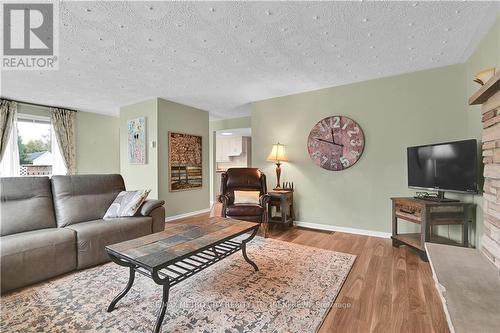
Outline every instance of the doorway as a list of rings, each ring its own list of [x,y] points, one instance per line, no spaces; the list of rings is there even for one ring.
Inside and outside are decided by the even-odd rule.
[[[251,128],[234,128],[215,131],[214,150],[214,154],[215,158],[214,163],[214,176],[213,193],[215,201],[220,193],[221,177],[221,173],[230,168],[243,167],[251,167],[252,165],[251,157],[252,153],[252,147]]]

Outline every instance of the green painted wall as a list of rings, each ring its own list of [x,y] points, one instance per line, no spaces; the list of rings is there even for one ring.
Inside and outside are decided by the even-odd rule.
[[[405,150],[406,146],[467,138],[481,139],[482,128],[479,107],[469,107],[466,100],[480,87],[471,80],[475,73],[482,69],[493,67],[500,69],[500,18],[495,23],[465,63],[424,71],[277,98],[254,103],[252,113],[253,161],[274,180],[274,165],[264,160],[273,142],[279,141],[287,145],[290,162],[284,164],[282,179],[294,181],[297,189],[295,196],[298,220],[309,222],[379,231],[390,232],[390,196],[411,195],[415,192],[406,187],[406,161]],[[366,143],[365,152],[357,165],[345,171],[335,173],[323,170],[311,162],[306,151],[306,141],[310,128],[321,118],[336,114],[346,115],[358,121],[365,132]],[[448,194],[448,196],[477,204],[476,229],[472,231],[472,242],[478,246],[482,230],[482,196]],[[441,234],[450,233],[451,237],[457,239],[459,234],[458,228],[437,230]],[[410,230],[414,229],[410,225],[403,229]]]
[[[162,99],[158,99],[158,166],[159,188],[159,198],[166,200],[166,212],[167,216],[172,216],[210,208],[209,207],[209,116],[208,112]],[[168,144],[168,132],[171,131],[197,135],[202,136],[202,165],[203,183],[202,188],[185,191],[169,192],[169,185]]]
[[[77,164],[77,174],[83,174],[106,173],[119,173],[120,169],[119,158],[119,151],[117,148],[119,144],[119,119],[115,117],[81,111],[76,113],[76,142]],[[18,104],[18,111],[20,113],[50,117],[50,108],[34,106],[25,104]]]
[[[216,131],[229,129],[242,128],[251,128],[251,117],[246,117],[232,118],[213,121],[210,121],[209,126],[209,154],[210,176],[209,182],[210,186],[210,202],[216,202],[214,185],[216,164],[215,159],[215,137]]]
[[[227,129],[240,128],[249,128],[251,125],[251,117],[250,116],[246,117],[233,118],[218,120],[210,121],[210,127],[211,131],[215,131]]]
[[[165,200],[166,216],[172,216],[209,208],[209,125],[208,112],[162,99],[157,98],[120,108],[120,132],[121,172],[125,180],[128,189],[137,189],[152,188],[150,198],[157,198]],[[192,134],[201,135],[203,144],[203,188],[176,192],[170,192],[168,179],[169,175],[168,156],[168,131],[173,131]],[[147,163],[143,165],[133,165],[128,162],[127,151],[128,147],[127,128],[127,120],[145,115],[147,126],[146,134],[147,138]],[[155,143],[154,148],[151,142]]]
[[[464,72],[462,64],[440,68],[282,97],[254,103],[252,112],[253,158],[255,166],[262,168],[269,177],[270,182],[274,181],[274,164],[264,161],[273,143],[280,142],[285,144],[290,161],[282,166],[282,181],[294,181],[296,188],[295,199],[297,220],[306,222],[387,232],[391,231],[391,204],[389,198],[393,196],[409,196],[415,194],[407,186],[406,161],[406,146],[462,139],[468,137],[468,120],[463,102],[466,91],[463,82]],[[355,166],[340,172],[334,172],[321,169],[310,160],[306,148],[307,138],[310,130],[320,119],[333,115],[345,115],[357,121],[364,131],[366,143],[364,154]],[[463,196],[463,200],[472,200],[472,196]]]
[[[158,122],[157,99],[149,100],[120,108],[120,171],[125,181],[127,190],[152,189],[149,198],[158,198],[158,153],[157,146],[152,147],[151,142],[157,143],[158,139]],[[128,160],[128,154],[127,121],[142,116],[146,117],[146,132],[147,152],[145,164],[130,164]]]
[[[93,174],[100,173],[104,174],[120,172],[120,166],[119,162],[120,158],[119,143],[119,118],[115,117],[99,115],[99,114],[84,112],[78,112],[76,116],[77,130],[76,140],[77,142],[77,169],[79,174]]]

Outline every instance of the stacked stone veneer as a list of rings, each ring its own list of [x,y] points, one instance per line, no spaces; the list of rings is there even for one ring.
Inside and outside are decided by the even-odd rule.
[[[496,267],[500,269],[500,91],[498,91],[482,105],[482,122],[483,126],[482,145],[482,151],[484,166],[484,203],[483,207],[484,211],[484,233],[481,240],[481,251]]]

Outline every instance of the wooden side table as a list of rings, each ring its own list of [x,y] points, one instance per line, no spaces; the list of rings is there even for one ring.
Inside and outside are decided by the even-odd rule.
[[[293,225],[294,217],[293,194],[293,190],[274,190],[267,193],[272,197],[269,201],[268,210],[268,218],[269,222],[280,223],[282,224]],[[273,207],[275,207],[277,213],[281,213],[273,216]]]
[[[427,257],[425,249],[425,242],[432,242],[467,247],[469,246],[468,231],[469,223],[472,219],[471,209],[475,207],[475,204],[460,202],[438,202],[412,198],[391,198],[392,202],[392,240],[393,246],[406,245],[415,249],[423,260],[427,261]],[[461,225],[462,229],[462,242],[459,243],[447,238],[432,234],[432,227],[438,225]],[[398,233],[398,219],[420,224],[420,232],[416,233]]]

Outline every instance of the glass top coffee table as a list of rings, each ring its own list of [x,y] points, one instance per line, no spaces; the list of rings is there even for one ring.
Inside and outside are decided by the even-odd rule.
[[[136,272],[151,278],[157,284],[163,286],[162,302],[153,332],[159,332],[165,315],[169,294],[169,288],[236,252],[241,249],[244,259],[258,272],[258,266],[248,258],[246,251],[246,244],[255,237],[260,225],[256,223],[217,217],[212,217],[197,223],[179,224],[168,227],[165,231],[107,246],[105,248],[112,261],[119,265],[130,268],[128,282],[124,289],[113,299],[107,310],[109,312],[113,311],[118,301],[126,295],[133,284]],[[242,240],[234,239],[251,231],[250,236]]]

